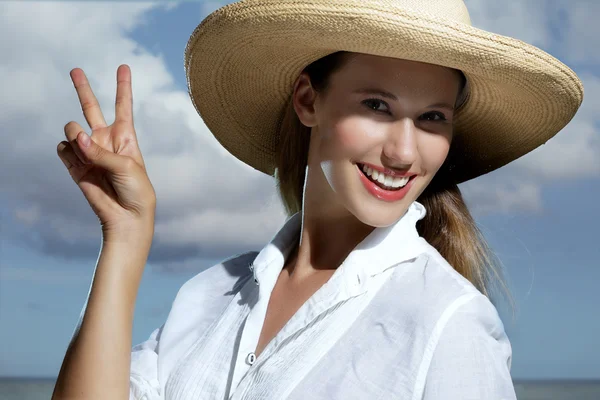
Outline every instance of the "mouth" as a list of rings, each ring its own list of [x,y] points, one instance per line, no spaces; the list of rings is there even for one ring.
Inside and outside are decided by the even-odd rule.
[[[356,163],[357,170],[359,177],[365,188],[370,194],[379,200],[390,202],[398,201],[404,198],[409,191],[417,175],[402,175],[385,173],[375,169],[368,165]]]
[[[410,181],[414,179],[415,175],[393,176],[374,169],[364,164],[356,163],[360,173],[366,177],[372,183],[382,189],[388,191],[398,191],[408,185]]]

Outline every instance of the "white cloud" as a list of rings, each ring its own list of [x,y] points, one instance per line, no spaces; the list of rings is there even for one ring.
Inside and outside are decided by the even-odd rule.
[[[581,179],[600,177],[600,133],[598,128],[600,121],[597,111],[600,107],[600,76],[587,73],[581,74],[585,92],[583,104],[576,116],[563,130],[545,144],[504,168],[461,186],[472,209],[480,213],[508,212],[518,210],[539,211],[543,206],[541,195],[541,185],[550,181],[571,178]],[[600,14],[593,12],[600,4],[591,5],[592,0],[562,1],[532,0],[511,0],[500,2],[484,0],[466,0],[474,26],[519,39],[548,51],[562,55],[561,60],[569,65],[579,64],[594,65],[596,73],[600,72],[600,58],[589,50],[600,34],[598,24],[591,20]]]
[[[284,220],[284,215],[276,198],[273,180],[245,166],[230,155],[217,143],[200,119],[185,92],[175,86],[174,79],[161,58],[152,54],[128,37],[130,30],[148,22],[148,12],[158,8],[171,8],[169,4],[102,2],[98,3],[0,2],[0,36],[11,40],[0,40],[0,86],[4,92],[0,99],[0,136],[3,140],[0,153],[4,168],[0,169],[0,194],[19,206],[11,211],[14,220],[46,241],[46,248],[66,248],[73,252],[85,241],[86,256],[99,242],[98,222],[56,155],[55,147],[63,138],[62,126],[73,119],[85,125],[69,75],[74,66],[85,70],[109,122],[113,117],[116,67],[126,62],[132,68],[136,127],[149,174],[159,197],[154,250],[174,264],[185,263],[189,249],[196,248],[206,257],[224,257],[245,249],[262,247]],[[597,176],[600,167],[595,155],[599,153],[597,111],[600,107],[600,77],[588,73],[584,76],[586,95],[583,107],[573,122],[553,140],[510,166],[462,186],[469,203],[476,212],[510,212],[516,209],[534,212],[543,207],[540,184],[545,180]],[[598,63],[598,56],[589,50],[599,26],[589,21],[593,13],[583,11],[587,0],[554,2],[554,9],[544,0],[510,0],[503,2],[488,0],[467,0],[474,26],[515,37],[547,49],[559,45],[561,54],[568,54],[567,62]],[[205,15],[227,2],[209,1],[198,5],[198,15]],[[564,12],[567,28],[548,25]]]
[[[187,93],[176,87],[163,59],[150,53],[127,36],[131,30],[147,21],[149,11],[170,6],[147,3],[102,3],[70,2],[0,3],[0,36],[14,39],[1,41],[0,82],[4,95],[0,97],[0,134],[5,145],[0,148],[0,157],[4,162],[0,175],[0,193],[21,206],[12,210],[14,220],[29,227],[48,243],[73,250],[77,242],[87,242],[90,247],[100,243],[98,221],[56,155],[56,145],[65,138],[62,129],[66,122],[74,119],[86,127],[69,75],[71,68],[81,67],[87,74],[109,124],[114,116],[115,77],[117,65],[125,63],[131,66],[134,95],[134,117],[140,144],[158,199],[154,252],[171,254],[173,248],[183,246],[203,248],[202,256],[227,256],[239,249],[256,248],[263,245],[284,219],[281,208],[273,198],[275,191],[272,179],[245,166],[226,152],[212,136],[193,107]]]
[[[497,174],[492,173],[490,176],[478,181],[469,182],[461,186],[461,190],[472,213],[476,215],[491,214],[507,214],[519,210],[534,213],[538,213],[543,209],[542,205],[541,188],[539,184],[531,181],[517,182],[512,182],[509,180],[495,180],[494,178]]]
[[[474,27],[486,30],[502,35],[510,36],[535,45],[540,47],[545,48],[549,45],[550,39],[547,33],[546,20],[546,12],[548,12],[548,7],[545,0],[506,0],[502,1],[484,0],[465,0],[471,19],[472,24]]]
[[[600,77],[589,74],[582,74],[581,78],[584,85],[584,100],[579,111],[572,121],[560,133],[543,145],[526,156],[516,161],[515,164],[524,170],[532,178],[544,180],[577,179],[596,177],[600,177],[600,135],[598,129],[600,122],[598,111],[600,107]]]
[[[600,64],[600,52],[597,51],[597,44],[600,37],[600,24],[597,22],[600,15],[600,3],[596,0],[587,0],[571,1],[563,0],[562,7],[566,16],[564,23],[569,27],[565,32],[563,45],[567,50],[568,58],[573,62],[585,64],[593,63]]]
[[[230,1],[214,0],[206,0],[201,3],[201,15],[207,15],[211,13],[224,5],[225,5],[231,2]]]
[[[214,208],[208,211],[198,210],[166,221],[157,225],[157,238],[166,245],[181,246],[198,244],[202,247],[210,244],[211,248],[206,250],[209,255],[224,254],[231,250],[233,237],[236,241],[235,246],[239,249],[249,250],[256,244],[257,236],[261,238],[263,242],[269,238],[265,238],[265,232],[273,233],[277,231],[285,217],[280,208],[276,205],[277,200],[274,196],[263,205],[255,207],[255,210],[239,209],[220,209]],[[238,198],[237,204],[241,203]]]
[[[21,222],[26,225],[31,226],[35,224],[40,218],[40,206],[35,204],[28,207],[20,208],[16,208],[14,211],[14,215],[16,220]]]
[[[0,281],[4,283],[18,281],[30,283],[37,283],[57,285],[74,284],[88,284],[91,277],[90,274],[80,270],[72,269],[68,271],[47,270],[31,267],[23,267],[3,266],[0,270]]]

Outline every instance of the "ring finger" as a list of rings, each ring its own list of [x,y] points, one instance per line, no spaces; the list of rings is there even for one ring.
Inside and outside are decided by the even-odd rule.
[[[84,155],[80,149],[76,139],[79,132],[83,131],[82,127],[78,123],[71,121],[65,125],[64,129],[65,135],[69,143],[82,164],[87,164],[88,162],[87,158]]]
[[[57,153],[59,157],[73,178],[74,178],[75,169],[78,169],[82,167],[81,162],[78,157],[75,153],[71,145],[67,141],[63,141],[58,144],[57,149]]]

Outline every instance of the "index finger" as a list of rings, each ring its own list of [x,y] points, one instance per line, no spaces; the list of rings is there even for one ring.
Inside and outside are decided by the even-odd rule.
[[[98,102],[93,92],[85,74],[80,68],[74,68],[70,73],[71,78],[77,93],[85,119],[92,130],[99,128],[106,127],[106,123]]]
[[[115,120],[118,121],[133,122],[132,107],[132,98],[131,75],[130,67],[124,64],[117,69],[117,86],[115,106]]]

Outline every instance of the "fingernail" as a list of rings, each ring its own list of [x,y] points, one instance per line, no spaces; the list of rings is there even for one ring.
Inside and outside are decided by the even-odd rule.
[[[90,142],[90,137],[85,132],[81,132],[80,139],[82,146],[87,147],[89,146]]]

